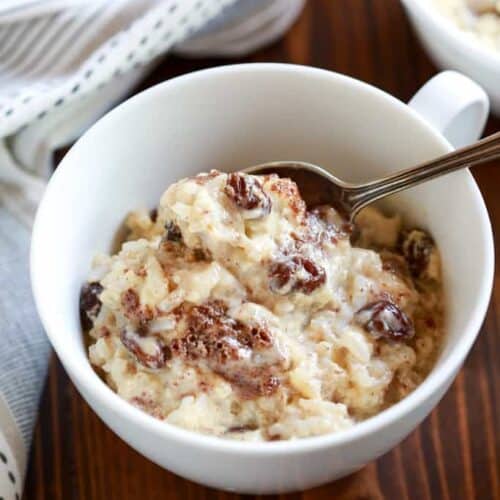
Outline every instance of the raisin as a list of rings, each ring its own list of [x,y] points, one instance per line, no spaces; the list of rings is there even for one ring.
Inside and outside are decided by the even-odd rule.
[[[153,338],[154,346],[154,353],[146,353],[141,347],[141,342],[146,342],[150,339],[146,339],[137,333],[128,329],[124,329],[121,334],[120,339],[125,348],[133,355],[137,362],[147,368],[154,370],[160,369],[164,367],[167,360],[171,358],[171,352],[169,347],[164,345],[163,341],[157,337]]]
[[[102,286],[99,282],[90,282],[83,285],[80,296],[80,316],[82,325],[85,330],[89,330],[91,329],[96,318],[100,311],[102,303],[99,298],[100,293],[104,290]]]
[[[177,243],[182,242],[182,234],[179,227],[174,223],[174,222],[170,221],[165,224],[165,227],[166,233],[165,237],[168,241],[175,242]]]
[[[158,214],[158,210],[155,208],[151,210],[149,214],[151,220],[154,224],[157,220]]]
[[[435,250],[435,245],[433,239],[425,232],[421,230],[415,229],[404,234],[401,245],[401,249],[413,277],[418,278],[424,274],[429,264],[432,254]]]
[[[415,333],[413,322],[399,307],[389,300],[381,300],[370,303],[359,310],[355,316],[357,323],[376,338],[383,338],[395,340],[404,340],[412,338]]]
[[[256,178],[242,173],[232,173],[228,175],[226,185],[224,191],[227,196],[241,209],[252,212],[246,214],[246,218],[253,219],[265,217],[271,212],[271,201],[269,197],[264,191],[262,186]]]
[[[271,264],[268,275],[270,279],[269,288],[275,293],[284,295],[294,291],[299,291],[305,294],[311,293],[326,282],[326,274],[324,269],[309,259],[299,255],[296,255],[286,260],[275,262]]]

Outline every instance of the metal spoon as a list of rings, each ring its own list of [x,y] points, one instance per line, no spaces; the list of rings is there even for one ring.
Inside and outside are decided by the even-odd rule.
[[[347,219],[352,222],[357,213],[363,208],[377,200],[429,180],[459,169],[477,165],[500,157],[500,131],[473,144],[412,168],[407,169],[380,179],[361,184],[353,184],[342,181],[320,166],[305,162],[297,161],[281,161],[271,162],[250,167],[242,170],[247,173],[255,174],[276,173],[282,177],[290,177],[296,182],[306,203],[310,206],[327,203],[340,210]]]

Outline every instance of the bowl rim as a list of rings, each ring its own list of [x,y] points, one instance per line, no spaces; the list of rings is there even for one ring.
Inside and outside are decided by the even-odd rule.
[[[371,85],[341,74],[313,67],[279,63],[246,63],[205,69],[182,75],[149,88],[133,96],[109,112],[88,129],[68,152],[50,180],[37,212],[33,227],[30,257],[30,271],[33,294],[39,315],[52,345],[70,377],[87,401],[91,399],[93,410],[100,414],[99,407],[104,407],[113,414],[119,415],[131,425],[155,434],[159,438],[184,444],[194,448],[246,456],[279,455],[308,452],[357,441],[393,424],[413,411],[452,381],[476,338],[487,310],[493,283],[494,256],[492,232],[488,214],[480,191],[471,174],[467,170],[460,173],[469,187],[480,214],[478,224],[482,226],[484,255],[484,267],[481,271],[483,277],[482,286],[477,295],[477,301],[465,326],[461,341],[454,346],[439,370],[432,371],[414,391],[398,403],[374,416],[343,431],[293,440],[269,442],[241,442],[203,434],[185,429],[159,420],[136,408],[117,394],[99,378],[89,362],[84,365],[66,362],[66,354],[74,349],[55,328],[58,322],[55,318],[58,314],[50,305],[50,298],[46,296],[41,278],[44,261],[39,256],[39,248],[43,246],[45,225],[50,223],[45,213],[50,211],[52,200],[60,182],[71,173],[72,157],[78,153],[78,145],[83,143],[90,137],[99,135],[102,124],[113,120],[117,120],[135,106],[136,111],[143,102],[154,100],[155,96],[174,87],[192,83],[204,78],[217,78],[220,74],[244,72],[258,73],[279,72],[307,75],[356,88],[381,100],[401,113],[409,113],[420,125],[427,129],[437,144],[447,150],[452,150],[451,144],[415,111],[394,97]]]
[[[424,16],[438,29],[449,36],[455,44],[460,45],[462,49],[466,49],[472,53],[472,56],[481,61],[485,60],[490,67],[495,68],[500,68],[500,51],[496,51],[485,46],[480,41],[468,36],[465,31],[460,29],[454,22],[445,15],[441,13],[431,4],[431,0],[424,1],[420,0],[401,0],[401,2],[411,10],[417,11]]]

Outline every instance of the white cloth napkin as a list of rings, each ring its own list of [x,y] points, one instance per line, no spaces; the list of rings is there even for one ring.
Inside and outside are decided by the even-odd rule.
[[[303,8],[304,0],[75,0],[64,2],[57,0],[1,0],[0,5],[0,336],[0,497],[8,500],[20,497],[27,456],[39,397],[45,376],[49,348],[32,302],[28,273],[29,226],[51,170],[53,150],[75,139],[102,114],[128,94],[135,84],[170,50],[191,57],[208,55],[227,56],[243,55],[274,40],[285,32]]]

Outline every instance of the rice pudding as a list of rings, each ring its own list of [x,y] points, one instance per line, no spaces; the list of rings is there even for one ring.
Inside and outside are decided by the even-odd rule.
[[[97,255],[80,298],[82,323],[90,338],[89,359],[110,387],[130,403],[157,418],[197,432],[243,440],[271,440],[290,439],[340,431],[379,412],[403,398],[422,382],[435,362],[443,336],[443,302],[439,253],[430,235],[419,229],[404,229],[399,216],[388,216],[371,207],[359,213],[354,229],[330,206],[307,208],[294,181],[271,175],[261,176],[213,171],[177,182],[165,191],[155,211],[138,210],[127,217],[127,238],[116,255]]]

